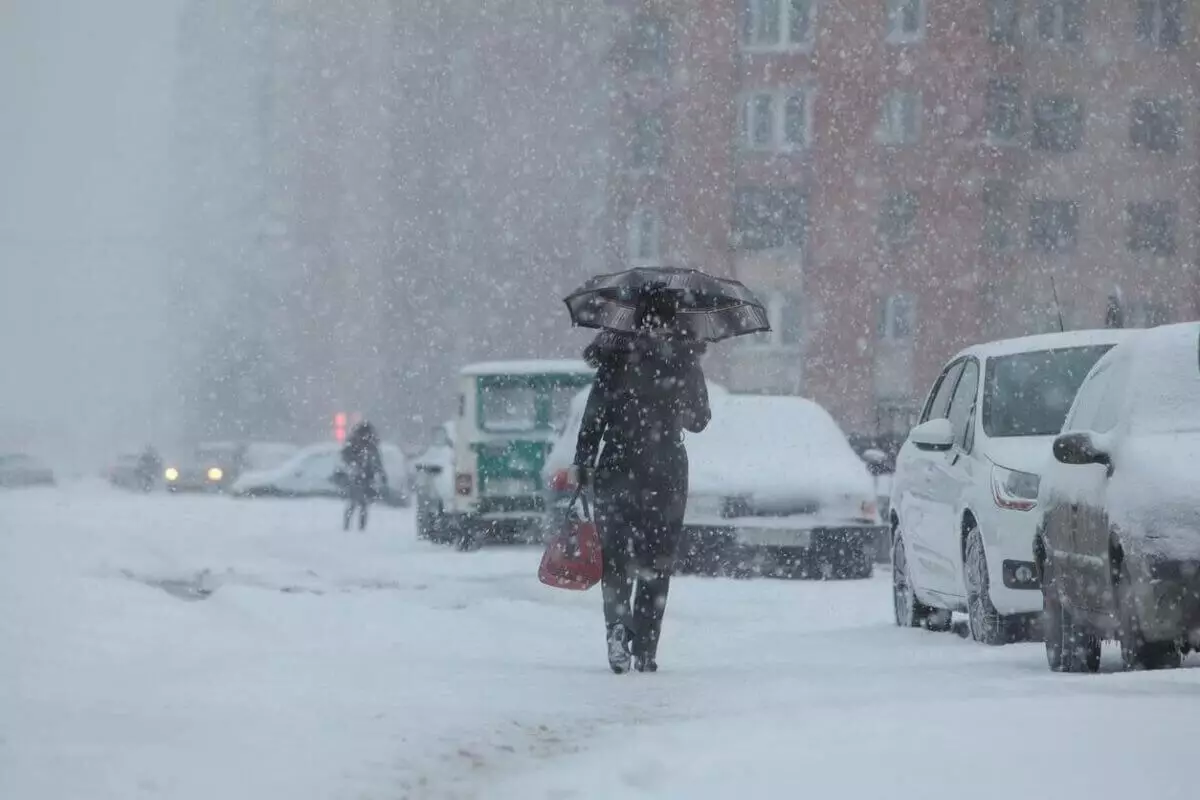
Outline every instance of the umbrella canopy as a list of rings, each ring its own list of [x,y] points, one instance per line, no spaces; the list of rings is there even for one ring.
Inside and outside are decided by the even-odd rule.
[[[651,290],[665,290],[677,295],[679,306],[674,326],[681,332],[698,340],[714,342],[737,336],[770,330],[767,312],[762,302],[741,282],[715,277],[691,268],[641,268],[593,277],[565,299],[573,324],[581,327],[606,329],[623,332],[636,332],[639,301]]]

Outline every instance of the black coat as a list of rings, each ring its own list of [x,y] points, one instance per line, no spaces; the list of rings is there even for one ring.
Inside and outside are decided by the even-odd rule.
[[[683,431],[700,432],[707,426],[711,416],[705,380],[699,361],[704,346],[691,341],[653,335],[633,336],[604,332],[585,350],[585,359],[597,369],[576,445],[576,464],[596,467],[597,489],[623,483],[686,495],[687,467],[682,441]],[[601,442],[604,446],[597,463]]]

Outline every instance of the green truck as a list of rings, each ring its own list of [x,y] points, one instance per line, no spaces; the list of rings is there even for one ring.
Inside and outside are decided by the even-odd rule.
[[[540,541],[543,536],[545,503],[541,475],[545,459],[556,436],[564,424],[573,397],[592,382],[594,371],[580,360],[526,360],[471,364],[461,370],[458,408],[449,463],[422,463],[417,466],[424,475],[418,480],[418,532],[421,537],[470,549],[486,540],[508,542]]]

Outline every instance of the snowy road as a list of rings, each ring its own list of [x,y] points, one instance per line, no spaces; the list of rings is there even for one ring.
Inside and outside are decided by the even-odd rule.
[[[898,630],[890,626],[888,579],[839,583],[681,579],[673,586],[658,675],[613,676],[605,666],[598,595],[555,592],[536,583],[536,552],[516,549],[460,554],[415,541],[408,512],[381,511],[367,535],[341,533],[336,504],[130,495],[86,485],[0,494],[0,797],[10,800],[398,798],[739,798],[817,796],[905,799],[1196,797],[1200,780],[1192,766],[1200,698],[1200,658],[1175,672],[1119,674],[1111,649],[1099,676],[1057,676],[1046,671],[1041,644],[988,649],[950,635]]]

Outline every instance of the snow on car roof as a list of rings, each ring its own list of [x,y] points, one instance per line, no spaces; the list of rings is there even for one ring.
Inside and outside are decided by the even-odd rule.
[[[583,361],[576,359],[529,359],[521,360],[482,362],[468,365],[462,368],[460,375],[465,376],[508,375],[535,375],[563,373],[589,375],[595,371]]]
[[[986,358],[991,358],[1016,354],[1064,348],[1104,345],[1115,345],[1132,337],[1139,329],[1097,329],[1049,333],[1013,338],[978,344],[964,349],[955,356],[974,355]]]

